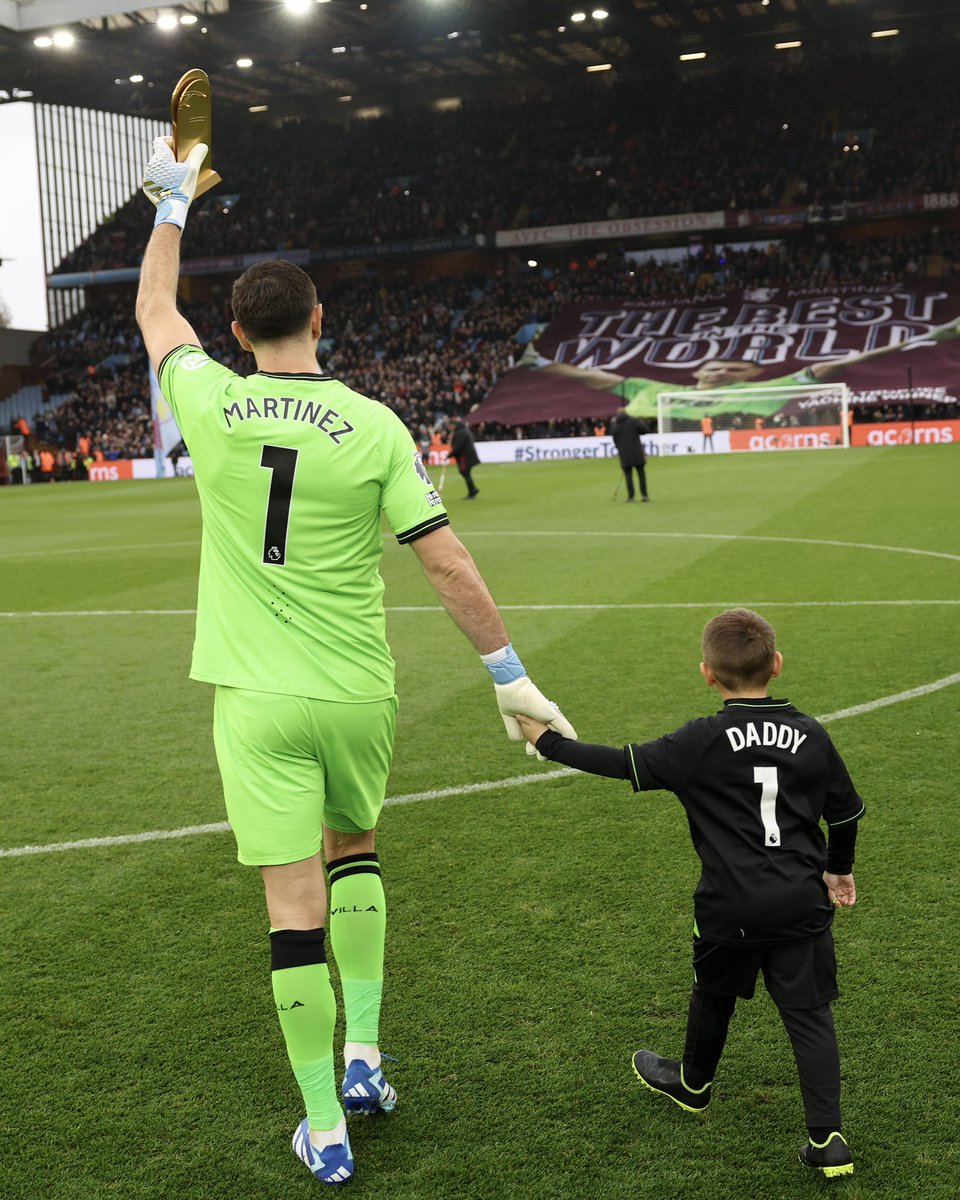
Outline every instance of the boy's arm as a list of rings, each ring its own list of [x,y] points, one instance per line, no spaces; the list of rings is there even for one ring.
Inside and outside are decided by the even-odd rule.
[[[627,748],[618,749],[608,746],[574,741],[523,716],[518,716],[517,720],[526,736],[535,738],[534,744],[540,757],[586,772],[617,779],[628,779],[632,777]],[[535,727],[544,728],[544,732],[537,735]]]
[[[827,855],[827,867],[823,877],[829,892],[831,903],[841,907],[852,906],[856,901],[856,889],[852,872],[855,856],[855,847],[859,824],[856,818],[829,828]]]
[[[856,890],[852,871],[855,859],[855,851],[859,822],[865,814],[865,805],[857,791],[841,757],[828,737],[827,742],[828,784],[823,816],[828,826],[828,840],[826,870],[823,877],[829,893],[831,902],[840,907],[852,906],[856,900]]]
[[[631,743],[619,749],[613,747],[579,742],[572,746],[551,731],[545,732],[543,723],[517,717],[521,730],[541,758],[549,759],[591,773],[630,781],[634,792],[664,790],[677,793],[696,768],[702,755],[705,742],[704,719],[692,721],[672,733],[645,743]]]

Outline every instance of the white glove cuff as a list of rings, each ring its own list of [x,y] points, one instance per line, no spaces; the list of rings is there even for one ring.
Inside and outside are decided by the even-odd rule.
[[[182,193],[176,193],[161,200],[157,207],[154,228],[162,224],[173,224],[183,231],[186,221],[189,205]]]

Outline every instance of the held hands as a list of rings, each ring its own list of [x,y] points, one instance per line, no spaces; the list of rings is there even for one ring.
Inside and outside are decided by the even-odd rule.
[[[183,230],[190,204],[194,197],[200,170],[207,152],[207,146],[201,143],[194,147],[184,163],[178,163],[173,154],[172,137],[159,137],[154,140],[152,157],[145,168],[142,187],[145,194],[157,208],[155,227],[161,224],[172,224]]]
[[[853,906],[856,901],[856,889],[853,874],[839,875],[824,871],[823,878],[828,890],[830,902],[838,907],[846,907]]]
[[[548,727],[573,740],[577,737],[575,730],[556,705],[545,697],[527,676],[523,676],[508,684],[494,684],[499,709],[510,740],[515,741],[527,740],[526,753],[545,761],[537,752],[533,743]],[[531,719],[530,725],[539,731],[531,738],[521,726],[521,720]]]
[[[521,714],[554,729],[565,737],[576,739],[576,733],[557,706],[547,699],[531,681],[510,643],[491,654],[480,655],[493,679],[498,706],[510,741],[524,741],[524,735],[517,718]],[[534,746],[528,743],[525,751],[532,756],[537,755]]]
[[[522,714],[518,714],[517,719],[523,735],[526,739],[529,747],[535,747],[538,740],[544,733],[548,731],[549,727],[541,722]],[[538,758],[543,757],[538,754]]]

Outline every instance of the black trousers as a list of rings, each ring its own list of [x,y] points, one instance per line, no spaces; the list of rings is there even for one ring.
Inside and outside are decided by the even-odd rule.
[[[472,479],[472,468],[465,469],[461,467],[459,471],[468,489],[468,496],[476,495],[479,489],[475,485]]]
[[[826,1003],[814,1008],[798,1009],[777,1007],[791,1042],[798,1072],[808,1128],[841,1130],[839,1053],[830,1005]],[[710,992],[695,984],[691,995],[683,1060],[684,1077],[691,1087],[700,1087],[713,1080],[726,1040],[729,1023],[735,1008],[736,996]]]
[[[647,498],[647,488],[645,474],[645,465],[630,466],[621,463],[621,467],[626,481],[627,495],[628,499],[634,498],[635,492],[632,476],[633,469],[637,472],[638,483],[641,496]]]

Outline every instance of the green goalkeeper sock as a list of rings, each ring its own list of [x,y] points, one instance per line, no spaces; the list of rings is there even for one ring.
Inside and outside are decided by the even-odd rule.
[[[309,931],[291,930],[271,931],[272,973],[273,994],[292,1069],[302,1092],[311,1129],[330,1130],[335,1128],[343,1116],[334,1075],[332,1046],[336,1017],[336,1002],[325,957],[323,929]]]
[[[375,853],[345,856],[329,863],[327,869],[330,882],[330,937],[341,980],[346,1021],[345,1041],[377,1046],[382,995],[386,908],[378,858]]]

